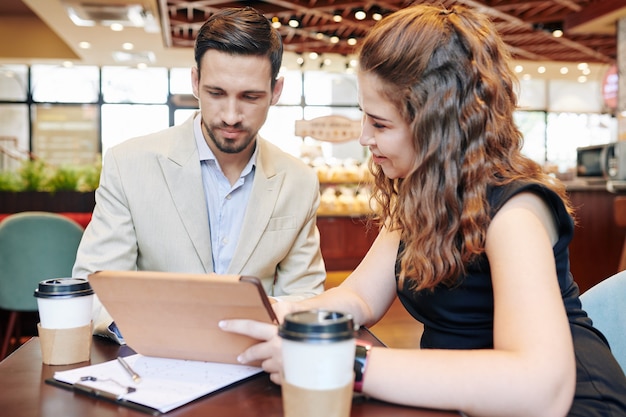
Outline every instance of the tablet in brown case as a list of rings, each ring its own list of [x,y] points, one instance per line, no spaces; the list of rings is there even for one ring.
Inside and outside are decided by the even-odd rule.
[[[115,321],[127,344],[138,353],[149,356],[229,363],[237,363],[236,357],[248,347],[258,342],[250,337],[226,332],[217,327],[221,319],[249,319],[270,323],[278,323],[259,278],[237,275],[201,274],[137,271],[100,271],[89,276],[90,284],[103,305]]]

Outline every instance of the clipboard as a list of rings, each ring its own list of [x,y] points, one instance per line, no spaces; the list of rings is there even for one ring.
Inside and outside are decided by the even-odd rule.
[[[45,383],[91,397],[113,403],[137,411],[155,416],[159,416],[163,413],[156,409],[129,401],[122,398],[118,398],[116,395],[100,390],[91,388],[84,385],[75,383],[73,384],[58,381],[53,378],[47,378]]]
[[[238,364],[236,357],[246,349],[259,341],[247,336],[225,332],[218,327],[218,321],[225,319],[251,319],[262,322],[277,324],[277,320],[267,296],[258,277],[218,274],[199,274],[139,271],[100,271],[89,275],[89,281],[96,294],[115,322],[126,342],[134,351],[145,356]]]
[[[83,367],[55,372],[54,377],[44,380],[48,384],[94,398],[112,403],[138,411],[156,416],[171,411],[191,402],[223,391],[259,375],[263,369],[244,365],[238,365],[210,362],[202,362],[172,359],[146,357],[139,354],[133,354],[125,358],[142,374],[142,379],[139,383],[131,379],[117,361],[113,360]]]

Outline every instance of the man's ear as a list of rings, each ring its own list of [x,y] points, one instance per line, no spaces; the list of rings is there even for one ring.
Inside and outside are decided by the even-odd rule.
[[[199,71],[197,67],[192,67],[191,70],[191,74],[192,90],[193,94],[196,99],[199,99],[199,78],[200,76]]]
[[[276,82],[273,89],[271,105],[275,105],[279,100],[283,89],[284,83],[284,77],[279,77],[276,81]]]

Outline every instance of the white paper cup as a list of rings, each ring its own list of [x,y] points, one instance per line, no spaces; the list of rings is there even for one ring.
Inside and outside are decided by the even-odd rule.
[[[342,387],[354,381],[354,374],[355,340],[351,339],[332,343],[306,343],[283,339],[282,346],[284,373],[285,380],[289,383],[298,387],[316,390],[327,390]]]
[[[78,278],[58,278],[47,280],[40,282],[38,287],[35,291],[34,295],[37,299],[41,327],[48,329],[64,329],[81,327],[90,325],[92,317],[92,310],[93,306],[94,292],[89,283],[86,279]]]

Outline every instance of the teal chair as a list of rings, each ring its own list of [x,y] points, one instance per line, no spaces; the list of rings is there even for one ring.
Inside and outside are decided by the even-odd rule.
[[[54,213],[32,211],[13,214],[0,221],[0,308],[9,311],[7,323],[0,353],[0,360],[6,357],[12,339],[15,333],[19,329],[16,325],[20,312],[38,312],[37,301],[33,294],[40,281],[51,278],[70,277],[75,259],[78,246],[84,230],[78,223],[62,215]]]
[[[604,334],[608,341],[612,352],[626,374],[626,271],[622,271],[602,281],[583,293],[580,297],[583,309],[587,312],[592,321],[594,326]]]

